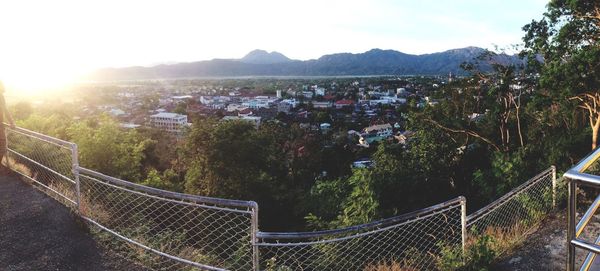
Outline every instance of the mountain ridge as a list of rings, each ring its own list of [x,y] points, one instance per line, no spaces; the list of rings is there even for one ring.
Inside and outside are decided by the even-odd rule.
[[[374,48],[363,53],[340,53],[323,55],[317,59],[305,60],[293,60],[278,52],[269,52],[262,50],[253,50],[241,59],[219,59],[144,67],[107,68],[98,70],[89,75],[89,79],[97,81],[188,78],[193,77],[225,77],[248,76],[354,76],[387,75],[444,75],[451,73],[460,75],[466,72],[459,67],[462,63],[472,61],[487,50],[479,47],[467,47],[463,48],[452,49],[441,52],[417,55],[404,53],[396,50]],[[514,55],[499,54],[495,57],[507,63],[521,64],[524,62]],[[483,69],[491,69],[488,65]]]

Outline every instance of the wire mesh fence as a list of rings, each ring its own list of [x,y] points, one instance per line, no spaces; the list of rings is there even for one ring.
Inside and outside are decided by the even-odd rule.
[[[372,223],[339,230],[310,233],[258,233],[258,245],[261,258],[261,268],[268,270],[392,270],[390,266],[398,266],[406,270],[430,270],[435,269],[436,257],[444,247],[461,247],[463,232],[462,215],[465,211],[464,198],[461,197],[417,212]]]
[[[361,270],[368,271],[391,270],[435,270],[443,253],[450,250],[463,252],[470,241],[486,234],[508,239],[521,236],[548,213],[565,194],[555,176],[555,168],[551,167],[482,209],[466,217],[466,200],[462,197],[405,215],[337,230],[303,233],[299,232],[279,233],[258,232],[258,207],[255,202],[211,198],[170,192],[131,183],[79,167],[77,160],[77,148],[75,144],[19,128],[7,130],[8,146],[7,162],[10,168],[32,181],[41,190],[77,211],[91,226],[101,243],[125,257],[154,270],[255,270],[281,271],[296,270]]]
[[[76,153],[76,148],[75,144],[57,139],[19,128],[6,130],[8,146],[7,157],[8,166],[16,172],[30,180],[37,186],[42,189],[49,195],[66,204],[71,205],[75,205],[77,200],[76,191],[76,178],[73,171],[74,159],[74,153]]]
[[[476,238],[483,235],[489,235],[501,241],[514,239],[524,235],[532,226],[541,221],[554,207],[561,194],[556,191],[561,188],[557,184],[555,168],[551,167],[537,175],[505,195],[472,214],[467,217],[467,228],[470,238]]]
[[[127,257],[155,270],[188,270],[198,268],[210,270],[253,270],[253,249],[252,245],[253,227],[256,211],[256,204],[252,202],[214,199],[167,192],[130,183],[81,168],[81,214],[89,221],[103,229],[110,229],[99,238],[113,249]]]

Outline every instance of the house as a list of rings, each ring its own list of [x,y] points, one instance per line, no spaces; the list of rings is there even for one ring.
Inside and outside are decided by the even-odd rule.
[[[226,111],[231,113],[232,112],[241,111],[249,108],[240,104],[230,103],[232,104],[227,105],[226,110]]]
[[[248,107],[252,109],[267,108],[271,107],[272,103],[273,105],[277,99],[277,98],[265,96],[257,96],[251,99],[246,99],[243,103],[242,101],[242,105]]]
[[[345,107],[350,107],[354,105],[354,101],[352,100],[344,99],[335,102],[335,108],[337,109],[341,109]]]
[[[177,134],[181,133],[184,127],[187,126],[187,116],[174,113],[163,112],[154,115],[150,115],[150,119],[152,126],[157,128],[168,132]]]
[[[117,117],[122,116],[126,114],[123,110],[119,109],[111,109],[109,112],[110,115]]]
[[[292,105],[286,102],[279,102],[277,106],[277,112],[282,112],[286,114],[289,114],[292,108]]]
[[[176,103],[178,103],[187,102],[189,100],[193,99],[193,96],[189,95],[183,95],[179,96],[174,96],[170,98]]]
[[[393,135],[393,131],[392,126],[388,123],[382,124],[370,126],[365,128],[360,136],[359,143],[365,145],[367,145],[376,141],[381,141],[387,139]]]
[[[316,102],[312,102],[313,108],[318,109],[327,109],[332,107],[332,103],[327,101],[321,102],[314,101]]]
[[[315,89],[315,95],[320,96],[324,96],[325,94],[325,88],[318,87],[316,88]]]
[[[286,103],[290,105],[291,105],[292,108],[296,108],[299,104],[299,101],[295,99],[285,99],[280,102],[281,103]]]
[[[245,109],[238,111],[238,116],[243,117],[251,116],[253,113],[252,109],[246,108]]]
[[[312,91],[303,91],[300,93],[301,94],[296,96],[304,96],[304,98],[308,99],[312,99],[314,94],[313,93]]]

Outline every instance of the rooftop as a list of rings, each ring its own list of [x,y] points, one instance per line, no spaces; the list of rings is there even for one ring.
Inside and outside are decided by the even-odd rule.
[[[185,117],[185,115],[183,115],[175,113],[162,112],[151,116],[151,117],[162,118],[174,118]]]

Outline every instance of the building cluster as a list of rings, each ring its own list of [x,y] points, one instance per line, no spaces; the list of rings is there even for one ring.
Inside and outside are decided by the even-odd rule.
[[[142,86],[134,87],[128,86],[118,93],[119,103],[104,106],[97,108],[121,120],[123,128],[153,127],[177,135],[184,135],[185,129],[191,125],[190,121],[196,116],[218,117],[223,121],[246,121],[258,128],[265,122],[274,120],[290,124],[295,123],[304,128],[323,133],[339,132],[347,134],[350,140],[360,146],[367,147],[378,141],[391,140],[406,142],[404,127],[405,117],[401,112],[401,107],[414,106],[419,107],[434,106],[438,103],[420,83],[406,82],[401,84],[379,85],[369,84],[361,80],[338,82],[332,79],[327,85],[315,84],[293,85],[273,91],[271,95],[265,95],[263,91],[247,87],[200,86],[190,87],[180,90],[173,86],[168,89],[163,89],[158,86]],[[436,84],[429,84],[430,89]]]

